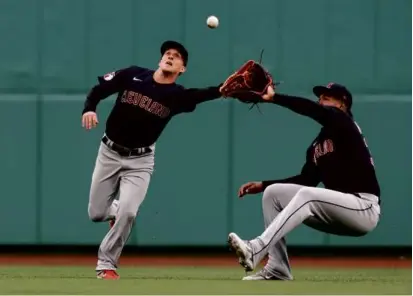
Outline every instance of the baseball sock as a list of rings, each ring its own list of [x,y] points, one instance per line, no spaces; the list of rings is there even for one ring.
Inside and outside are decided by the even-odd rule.
[[[114,200],[109,209],[108,218],[109,219],[115,219],[117,212],[119,208],[119,200]]]

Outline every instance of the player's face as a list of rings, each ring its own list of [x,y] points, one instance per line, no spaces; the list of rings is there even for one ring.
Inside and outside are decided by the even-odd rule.
[[[178,50],[172,49],[168,49],[164,54],[159,64],[159,65],[162,70],[163,71],[175,74],[179,73],[183,73],[186,69],[185,68],[183,59],[181,55]]]
[[[343,104],[344,103],[340,100],[332,96],[322,95],[321,95],[318,102],[322,105],[325,106],[329,106],[333,107],[342,108]]]

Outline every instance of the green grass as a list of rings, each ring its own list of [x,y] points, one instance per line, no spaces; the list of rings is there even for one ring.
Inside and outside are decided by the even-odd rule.
[[[121,277],[120,281],[105,281],[96,279],[93,268],[79,267],[46,267],[0,266],[0,294],[7,294],[165,294],[323,294],[411,294],[412,274],[411,269],[333,269],[321,268],[315,269],[294,268],[295,280],[287,282],[273,281],[244,281],[240,280],[245,273],[239,268],[178,267],[135,267],[119,268]]]

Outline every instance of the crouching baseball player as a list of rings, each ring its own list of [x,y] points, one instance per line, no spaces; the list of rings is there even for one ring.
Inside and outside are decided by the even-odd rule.
[[[268,261],[264,268],[257,273],[243,278],[245,280],[293,280],[287,252],[285,236],[302,223],[319,231],[342,236],[362,236],[374,230],[380,219],[380,189],[376,175],[373,160],[362,132],[352,115],[352,96],[346,87],[332,82],[326,86],[315,86],[312,91],[319,98],[318,102],[294,96],[275,94],[273,86],[268,87],[266,94],[262,96],[261,102],[274,104],[287,108],[296,113],[310,118],[319,123],[322,127],[318,135],[310,145],[306,153],[306,161],[300,174],[286,179],[245,183],[239,190],[239,197],[263,192],[262,205],[265,228],[263,233],[251,240],[244,240],[234,233],[230,233],[228,237],[229,244],[239,258],[239,262],[247,271],[253,271],[267,254]],[[320,182],[324,184],[325,189],[316,187]]]

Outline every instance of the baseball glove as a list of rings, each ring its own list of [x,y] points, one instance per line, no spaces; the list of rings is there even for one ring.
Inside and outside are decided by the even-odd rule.
[[[230,76],[224,82],[221,87],[221,92],[224,97],[233,97],[245,103],[257,103],[262,101],[262,95],[266,94],[268,86],[275,86],[272,76],[258,63],[253,60],[249,60]]]

